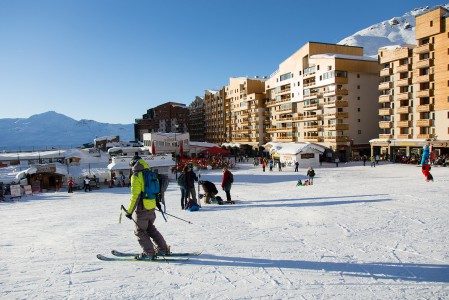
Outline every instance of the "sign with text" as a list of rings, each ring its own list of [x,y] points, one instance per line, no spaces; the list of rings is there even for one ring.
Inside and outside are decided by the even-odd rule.
[[[11,197],[13,198],[17,197],[21,197],[21,189],[20,185],[10,185]]]
[[[301,154],[301,159],[311,159],[315,157],[315,154],[313,153],[303,153],[305,154]]]
[[[31,185],[25,185],[24,188],[24,194],[27,195],[32,195],[32,189]]]

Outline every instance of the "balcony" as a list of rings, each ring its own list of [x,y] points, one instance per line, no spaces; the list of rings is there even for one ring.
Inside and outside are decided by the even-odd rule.
[[[433,126],[433,120],[431,119],[420,119],[422,120],[417,120],[416,122],[416,126],[419,127],[429,127]]]
[[[380,75],[381,77],[384,76],[389,76],[393,74],[393,70],[390,68],[385,68],[380,71]]]
[[[347,84],[348,82],[348,78],[346,77],[335,77],[334,80],[335,83],[338,84]]]
[[[321,105],[318,103],[314,103],[312,104],[304,105],[303,107],[305,111],[309,111],[314,110],[321,109]]]
[[[379,128],[383,129],[387,129],[392,128],[392,122],[390,121],[380,121],[379,124]]]
[[[396,95],[395,100],[399,101],[403,100],[407,100],[410,99],[410,93],[408,92],[403,92],[405,93],[400,93]]]
[[[409,139],[411,138],[411,134],[398,134],[397,138],[400,139]]]
[[[425,97],[429,97],[433,96],[433,90],[419,90],[421,91],[416,91],[415,94],[417,98]]]
[[[390,108],[383,108],[379,109],[379,115],[382,116],[388,116],[392,114],[392,109]]]
[[[404,64],[396,67],[396,71],[397,73],[401,73],[406,72],[411,70],[411,65],[408,64]]]
[[[348,105],[349,105],[347,100],[336,100],[332,101],[329,101],[324,103],[324,107],[326,108],[339,107],[348,107]]]
[[[323,138],[318,136],[306,136],[302,139],[306,142],[322,142],[323,140]]]
[[[293,142],[295,141],[295,137],[282,136],[280,137],[276,137],[276,141],[277,140],[285,142]]]
[[[378,89],[380,90],[384,90],[391,89],[392,87],[392,82],[382,82],[381,84],[380,82]]]
[[[407,120],[403,121],[398,121],[396,125],[398,125],[396,126],[402,128],[406,127],[410,127],[411,123],[411,121]]]
[[[413,53],[416,54],[421,54],[428,53],[433,50],[433,45],[429,44],[426,44],[419,46],[413,49]]]
[[[280,89],[281,90],[277,92],[278,95],[281,94],[288,92],[292,91],[291,90],[291,89],[289,86],[288,88]]]
[[[348,118],[349,114],[346,112],[341,112],[337,113],[329,113],[324,115],[324,118],[327,119],[333,118],[338,119]]]
[[[407,114],[412,112],[412,108],[408,106],[402,106],[404,107],[399,107],[396,109],[396,113],[399,114]]]
[[[418,113],[419,112],[429,112],[433,111],[433,105],[431,104],[425,104],[423,105],[418,105],[416,109]]]
[[[392,101],[392,95],[383,95],[379,96],[379,103],[387,103]]]
[[[422,59],[424,60],[420,60],[415,63],[415,68],[419,69],[422,68],[427,68],[433,66],[433,60],[431,59]]]
[[[428,75],[423,75],[415,77],[413,81],[413,83],[424,83],[428,82],[433,81],[433,74],[426,74]]]
[[[431,134],[418,134],[417,137],[419,139],[428,139],[433,138],[433,135]]]
[[[349,137],[347,136],[326,136],[324,137],[325,141],[338,142],[344,142],[349,141]]]
[[[390,134],[379,134],[379,138],[382,139],[390,139],[394,137]]]
[[[404,79],[400,79],[396,81],[396,86],[398,87],[407,86],[411,85],[412,81],[411,82],[411,78],[402,78]]]
[[[321,120],[321,115],[304,115],[301,120],[304,121],[316,121]]]
[[[324,125],[323,128],[328,131],[343,130],[347,130],[349,129],[349,125],[347,124],[327,124],[329,125]]]
[[[328,97],[338,95],[348,95],[348,90],[346,89],[337,89],[335,90],[327,90],[323,92],[324,96]]]

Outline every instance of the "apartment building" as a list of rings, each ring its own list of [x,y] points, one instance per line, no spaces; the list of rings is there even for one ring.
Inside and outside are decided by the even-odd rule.
[[[224,104],[225,92],[223,88],[219,90],[205,90],[204,95],[204,101],[205,123],[205,141],[212,143],[219,144],[226,142],[225,129],[225,115]]]
[[[449,11],[440,7],[423,14],[416,16],[416,45],[405,45],[378,49],[379,61],[382,67],[380,72],[381,82],[379,86],[380,93],[379,102],[380,106],[379,113],[381,117],[379,124],[381,131],[378,139],[372,140],[371,144],[373,153],[382,154],[392,160],[404,155],[420,154],[423,146],[430,142],[439,153],[448,153],[449,139],[449,36],[447,15]]]
[[[191,141],[203,142],[206,140],[205,131],[205,120],[204,101],[202,98],[197,96],[193,102],[189,106],[188,132],[189,132]]]
[[[237,77],[229,79],[229,85],[224,87],[225,93],[224,105],[225,117],[225,138],[227,142],[235,143],[239,143],[242,150],[248,152],[255,150],[257,153],[264,140],[263,122],[265,91],[265,84],[266,78],[258,78]]]
[[[309,42],[280,64],[279,69],[274,72],[266,82],[266,92],[267,98],[265,116],[265,141],[284,142],[313,142],[331,149],[334,154],[343,160],[358,156],[370,151],[369,140],[379,134],[378,123],[378,82],[379,67],[376,59],[363,56],[363,48],[359,47],[313,42]]]
[[[164,133],[177,132],[187,132],[188,128],[189,110],[184,103],[168,102],[147,110],[146,114],[143,115],[141,119],[136,119],[134,126],[134,134],[136,140],[143,141],[143,133],[151,133],[160,132]]]

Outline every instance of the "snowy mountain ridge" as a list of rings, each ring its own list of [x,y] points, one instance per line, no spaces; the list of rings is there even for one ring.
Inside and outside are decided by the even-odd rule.
[[[360,46],[364,48],[364,55],[377,57],[377,52],[379,48],[387,46],[395,45],[416,44],[415,33],[415,18],[416,16],[432,10],[440,6],[449,9],[449,4],[443,4],[445,5],[428,6],[417,8],[410,12],[405,13],[403,16],[390,19],[370,26],[361,30],[337,43],[341,45]]]
[[[94,139],[105,136],[120,136],[120,140],[125,141],[130,141],[134,139],[134,124],[116,124],[102,123],[91,120],[84,119],[77,121],[71,118],[53,111],[49,111],[44,113],[34,115],[28,118],[10,118],[0,119],[0,132],[2,132],[2,136],[0,144],[0,151],[5,150],[16,150],[43,149],[54,147],[71,148],[78,147],[87,143],[93,143]]]

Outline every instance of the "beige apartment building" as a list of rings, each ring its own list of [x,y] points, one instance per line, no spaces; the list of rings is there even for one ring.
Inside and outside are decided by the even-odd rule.
[[[332,159],[331,155],[345,161],[370,152],[369,140],[379,135],[378,101],[379,67],[376,59],[363,56],[363,48],[358,47],[332,44],[309,42],[280,64],[279,69],[272,74],[265,84],[267,98],[264,124],[267,134],[264,138],[265,143],[270,140],[276,142],[311,142],[330,148],[328,160]]]
[[[205,139],[207,142],[219,144],[226,142],[225,119],[225,110],[224,106],[225,100],[225,89],[223,88],[219,90],[206,90],[204,96],[204,101],[203,105],[205,114],[204,120],[205,124]]]
[[[380,95],[379,100],[380,107],[379,112],[381,118],[379,125],[381,132],[378,139],[371,140],[373,154],[382,154],[390,160],[395,160],[404,155],[420,154],[424,145],[430,142],[436,150],[437,154],[448,153],[449,139],[449,36],[447,15],[449,11],[441,7],[416,17],[416,39],[417,45],[405,45],[393,47],[387,47],[379,49],[379,61],[383,68],[380,72],[381,82],[379,86]]]
[[[241,150],[246,151],[254,150],[259,151],[259,147],[263,144],[264,139],[263,120],[265,92],[265,84],[266,78],[257,78],[238,77],[229,79],[229,85],[224,87],[225,93],[224,112],[225,110],[225,137],[227,142],[234,143],[239,143]]]

